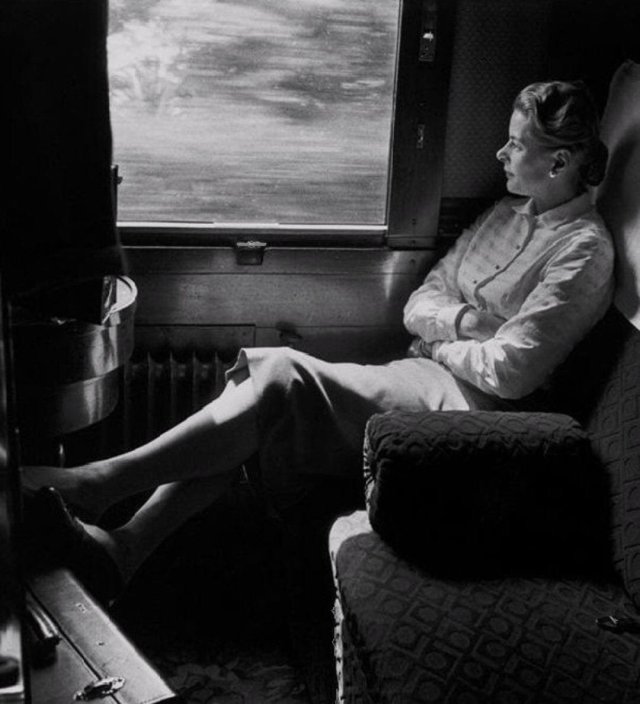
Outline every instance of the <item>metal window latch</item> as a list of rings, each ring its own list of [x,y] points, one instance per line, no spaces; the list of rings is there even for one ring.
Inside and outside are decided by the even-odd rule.
[[[121,677],[108,677],[96,681],[85,686],[85,687],[74,694],[74,700],[79,701],[89,701],[94,699],[107,697],[119,691],[125,683],[125,679]]]
[[[437,24],[437,7],[436,0],[423,0],[422,8],[421,29],[420,35],[419,54],[418,58],[420,62],[427,63],[434,63],[436,56]]]
[[[236,263],[240,265],[260,265],[263,263],[264,253],[267,247],[265,242],[250,240],[252,241],[240,241],[236,242],[235,247]]]

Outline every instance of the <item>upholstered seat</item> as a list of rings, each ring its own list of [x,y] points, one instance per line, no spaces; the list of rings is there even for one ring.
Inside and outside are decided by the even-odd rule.
[[[471,580],[443,579],[402,559],[371,529],[365,510],[337,520],[330,535],[330,546],[340,591],[337,642],[341,702],[418,702],[626,702],[640,701],[640,635],[607,631],[596,625],[596,617],[630,614],[630,601],[621,585],[574,579],[526,578]]]
[[[575,461],[575,454],[565,456],[575,471],[562,478],[562,460],[540,486],[561,484],[543,497],[552,529],[544,531],[545,511],[532,503],[529,490],[518,495],[507,479],[511,470],[530,488],[536,461],[548,470],[549,459],[540,454],[540,435],[531,445],[533,454],[493,457],[502,477],[491,489],[498,513],[505,497],[511,502],[506,518],[483,525],[483,513],[492,514],[491,496],[470,493],[454,452],[447,448],[446,468],[441,467],[442,450],[433,439],[413,441],[421,420],[414,418],[396,419],[392,429],[381,415],[368,424],[366,443],[372,468],[368,509],[337,520],[330,534],[330,551],[336,589],[336,647],[340,701],[404,704],[410,702],[474,703],[640,702],[640,244],[640,162],[640,66],[627,61],[614,76],[603,132],[611,150],[611,169],[600,195],[601,208],[615,235],[620,276],[614,306],[577,349],[556,376],[550,410],[577,421],[588,439],[590,460]],[[455,502],[444,508],[424,498],[445,486],[464,496],[465,530],[457,530]],[[513,548],[530,539],[555,553],[551,570],[539,561],[530,564]],[[482,434],[490,425],[484,417],[478,436],[459,439],[462,454],[471,457],[483,446]],[[488,570],[481,569],[495,539],[505,546]],[[454,574],[448,567],[461,555],[472,563],[466,574]],[[563,501],[573,517],[563,529]],[[493,483],[492,461],[485,458],[486,475]],[[571,490],[573,482],[581,482],[578,497]],[[476,520],[478,534],[466,539]],[[435,474],[427,484],[419,472]],[[581,462],[589,472],[582,484]],[[425,427],[435,419],[424,416]]]
[[[584,423],[598,467],[609,488],[609,509],[604,517],[594,515],[594,524],[610,538],[609,563],[596,560],[579,577],[567,551],[567,572],[563,575],[560,553],[551,571],[536,568],[522,577],[522,559],[511,576],[452,576],[437,560],[431,570],[428,559],[417,560],[405,557],[401,537],[386,527],[399,512],[398,497],[368,505],[379,529],[395,546],[373,530],[366,510],[338,519],[331,530],[330,549],[338,595],[336,643],[339,662],[339,688],[344,702],[583,702],[640,702],[640,632],[615,633],[596,624],[596,619],[610,615],[640,620],[639,602],[640,562],[640,333],[613,309],[573,357],[564,384],[575,385],[577,375],[591,382],[580,386],[574,410]],[[386,445],[391,445],[384,416],[378,416],[368,425],[368,444],[381,451],[375,434],[387,432]],[[594,555],[600,548],[597,533],[589,534],[588,517],[584,534]],[[404,421],[393,432],[415,436],[416,426]],[[408,555],[416,556],[415,541],[408,541]],[[427,454],[421,458],[424,471],[430,470]],[[456,537],[449,546],[455,559]],[[388,491],[380,484],[378,494]]]

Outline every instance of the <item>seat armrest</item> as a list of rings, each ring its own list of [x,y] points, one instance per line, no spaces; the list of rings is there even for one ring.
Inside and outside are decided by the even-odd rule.
[[[416,413],[393,412],[372,416],[365,432],[365,478],[367,489],[367,508],[373,529],[402,555],[426,567],[458,574],[558,571],[581,571],[601,562],[606,538],[606,481],[591,452],[588,436],[575,420],[562,414],[478,411],[437,411]]]

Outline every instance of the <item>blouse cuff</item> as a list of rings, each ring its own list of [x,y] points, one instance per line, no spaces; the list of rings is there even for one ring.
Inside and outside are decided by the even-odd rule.
[[[464,314],[471,306],[465,303],[443,307],[438,312],[436,317],[437,335],[437,339],[448,341],[455,341],[459,339],[459,332],[458,328],[460,320]]]

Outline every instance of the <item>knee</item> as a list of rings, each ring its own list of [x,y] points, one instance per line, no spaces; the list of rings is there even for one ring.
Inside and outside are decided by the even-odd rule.
[[[277,347],[270,351],[267,368],[269,373],[269,380],[277,383],[288,382],[300,376],[300,370],[304,365],[302,361],[303,354],[289,347]]]
[[[308,366],[304,361],[309,357],[303,353],[287,347],[270,349],[265,359],[263,369],[263,386],[265,393],[286,398],[290,394],[293,387],[300,387],[308,375],[306,370]]]

